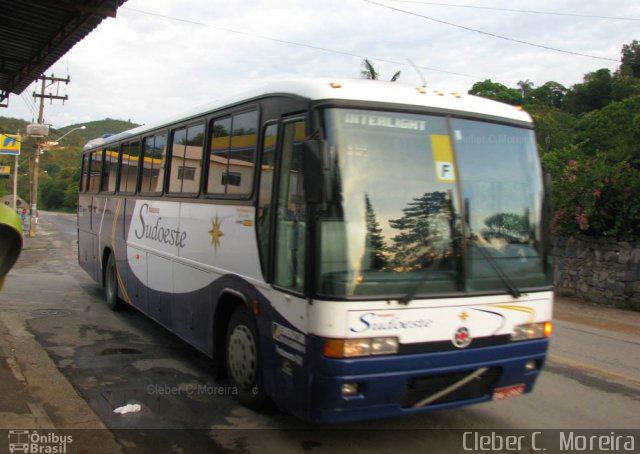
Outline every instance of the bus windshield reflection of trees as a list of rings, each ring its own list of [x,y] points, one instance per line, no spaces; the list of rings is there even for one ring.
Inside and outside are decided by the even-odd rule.
[[[424,295],[476,291],[505,291],[503,272],[519,287],[528,288],[548,285],[549,279],[540,236],[540,228],[543,193],[541,179],[536,173],[536,151],[532,132],[526,129],[469,120],[452,120],[449,127],[446,117],[381,112],[374,125],[349,122],[354,116],[353,111],[330,109],[326,114],[327,132],[331,152],[332,200],[323,214],[321,225],[320,293],[337,296],[381,295],[400,296],[414,283],[421,285],[417,292]],[[441,159],[451,159],[452,166],[459,174],[447,181],[440,178],[437,169]],[[452,144],[449,158],[437,147],[448,142]]]

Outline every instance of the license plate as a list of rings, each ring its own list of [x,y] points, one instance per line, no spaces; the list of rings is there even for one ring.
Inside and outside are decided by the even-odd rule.
[[[510,386],[496,389],[495,388],[492,399],[495,400],[501,400],[505,399],[519,396],[523,395],[525,390],[526,386],[525,384],[519,384]]]

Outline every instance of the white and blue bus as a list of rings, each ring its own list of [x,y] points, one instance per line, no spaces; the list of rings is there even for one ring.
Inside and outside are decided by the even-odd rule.
[[[411,414],[506,398],[530,392],[544,364],[550,332],[553,300],[549,254],[548,197],[529,115],[518,108],[469,95],[441,92],[381,81],[349,80],[338,82],[314,79],[273,83],[168,120],[89,142],[84,150],[78,213],[79,263],[105,290],[107,304],[115,309],[126,303],[135,307],[220,364],[243,405],[258,410],[267,399],[303,419],[318,422],[337,422]]]

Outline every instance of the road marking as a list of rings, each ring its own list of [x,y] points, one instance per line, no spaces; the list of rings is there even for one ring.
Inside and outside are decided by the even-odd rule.
[[[627,383],[640,388],[640,380],[626,375],[617,373],[598,367],[584,363],[562,356],[554,354],[548,354],[547,357],[550,362],[555,363],[561,363],[570,367],[581,370],[587,373],[598,375],[604,378]]]

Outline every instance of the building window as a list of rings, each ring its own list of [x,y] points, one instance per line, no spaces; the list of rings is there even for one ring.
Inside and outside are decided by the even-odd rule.
[[[255,163],[255,153],[257,141],[257,131],[258,111],[249,111],[213,120],[211,124],[212,134],[208,158],[208,177],[206,190],[208,194],[225,195],[247,195],[251,194]]]
[[[190,180],[191,181],[195,180],[196,168],[197,167],[183,166],[179,166],[178,171],[178,179],[186,180]]]
[[[163,188],[164,178],[164,171],[166,156],[166,135],[162,134],[145,138],[144,143],[144,153],[142,163],[142,167],[140,191],[147,193],[161,193]]]
[[[225,186],[241,186],[241,177],[242,177],[241,173],[237,172],[230,172],[222,174],[222,177],[221,184]]]
[[[171,163],[169,179],[169,192],[176,193],[199,193],[200,172],[204,140],[204,124],[200,124],[178,129],[173,131],[173,138],[171,152]]]

